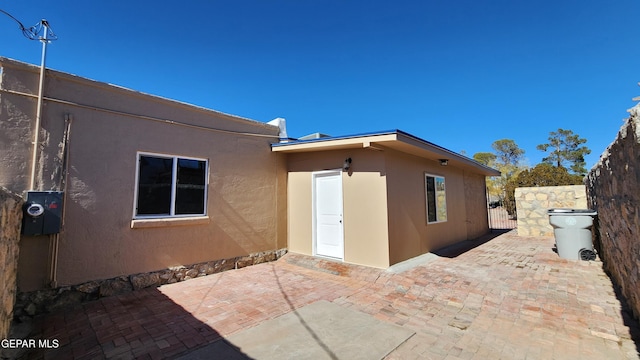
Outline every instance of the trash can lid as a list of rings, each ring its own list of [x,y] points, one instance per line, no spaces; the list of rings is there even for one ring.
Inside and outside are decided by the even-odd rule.
[[[580,215],[593,216],[597,215],[597,211],[590,209],[582,209],[562,208],[553,208],[548,210],[548,215],[568,215],[566,216],[573,215]]]

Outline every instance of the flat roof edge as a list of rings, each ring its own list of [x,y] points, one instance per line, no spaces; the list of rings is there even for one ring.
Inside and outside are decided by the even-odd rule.
[[[209,108],[184,101],[166,97],[133,89],[123,86],[78,75],[46,67],[46,72],[51,76],[92,87],[104,89],[108,91],[124,93],[151,101],[163,102],[169,105],[182,107],[205,113],[221,116],[233,121],[250,125],[262,127],[266,130],[272,130],[275,126],[265,122]],[[0,56],[0,67],[6,67],[33,72],[40,72],[40,66],[7,57]]]

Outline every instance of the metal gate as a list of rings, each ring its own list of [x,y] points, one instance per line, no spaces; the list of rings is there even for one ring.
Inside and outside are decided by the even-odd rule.
[[[515,203],[513,200],[509,200],[504,196],[492,197],[487,190],[487,198],[488,220],[489,228],[492,230],[509,230],[517,228],[517,221],[515,207]]]

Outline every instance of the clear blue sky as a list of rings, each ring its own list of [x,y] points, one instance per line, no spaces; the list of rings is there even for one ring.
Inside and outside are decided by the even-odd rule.
[[[459,153],[490,152],[493,140],[512,138],[524,151],[530,165],[536,165],[545,154],[534,147],[547,141],[550,132],[559,128],[570,129],[586,139],[592,154],[587,157],[587,168],[591,168],[615,137],[635,97],[640,95],[640,27],[638,23],[640,0],[543,0],[539,1],[495,0],[354,1],[336,0],[224,0],[169,2],[143,0],[129,1],[0,1],[0,7],[29,27],[45,17],[59,38],[48,47],[47,67],[61,71],[265,122],[277,117],[286,117],[289,135],[297,137],[318,131],[337,136],[398,128]],[[41,44],[24,38],[14,21],[0,13],[0,55],[39,65]]]

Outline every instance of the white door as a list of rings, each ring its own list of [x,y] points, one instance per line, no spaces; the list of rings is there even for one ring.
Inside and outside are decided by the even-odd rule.
[[[315,254],[321,256],[343,259],[344,255],[343,212],[342,183],[342,171],[326,171],[313,174],[314,196],[313,195],[314,207],[314,232]]]

